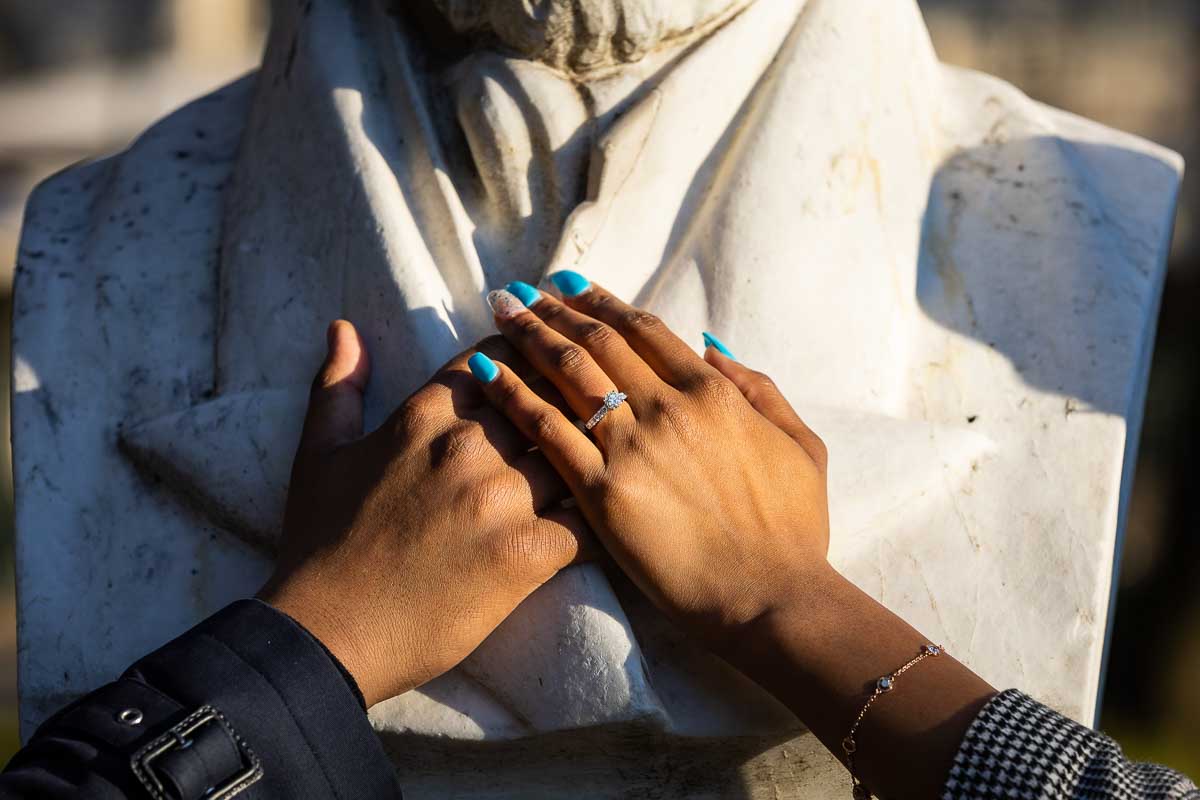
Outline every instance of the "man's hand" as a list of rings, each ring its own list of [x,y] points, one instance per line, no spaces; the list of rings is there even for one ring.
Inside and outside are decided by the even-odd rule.
[[[340,320],[328,329],[329,354],[315,379],[300,447],[294,463],[277,570],[259,596],[299,622],[326,645],[356,679],[368,705],[409,690],[451,669],[473,651],[527,596],[564,567],[580,559],[588,528],[578,512],[559,507],[568,490],[544,458],[487,400],[466,364],[474,349],[455,358],[404,403],[379,429],[363,437],[363,394],[370,370],[363,343],[351,324]],[[483,341],[478,348],[506,361],[516,355],[501,339]]]

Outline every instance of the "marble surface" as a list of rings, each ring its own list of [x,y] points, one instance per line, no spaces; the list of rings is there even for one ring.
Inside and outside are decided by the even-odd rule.
[[[14,309],[14,447],[22,723],[25,734],[64,702],[112,678],[134,658],[258,585],[267,573],[309,379],[320,360],[325,322],[344,315],[362,328],[379,369],[368,392],[368,422],[377,421],[448,356],[491,331],[486,290],[570,266],[657,312],[686,337],[714,329],[746,363],[771,373],[831,449],[832,561],[857,583],[998,686],[1017,686],[1075,718],[1091,722],[1102,667],[1110,599],[1182,162],[1166,149],[1035,103],[999,80],[938,64],[913,0],[697,2],[691,26],[609,65],[548,64],[479,50],[441,66],[406,20],[371,2],[280,3],[262,70],[173,113],[118,155],[53,176],[30,199],[20,253]],[[413,797],[676,797],[844,796],[835,762],[771,698],[680,638],[629,588],[586,566],[567,570],[528,601],[456,672],[371,710]]]

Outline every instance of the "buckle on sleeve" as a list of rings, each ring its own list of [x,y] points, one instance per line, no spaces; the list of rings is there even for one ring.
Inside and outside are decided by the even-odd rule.
[[[198,709],[172,728],[137,751],[131,758],[131,768],[141,783],[155,800],[172,800],[154,763],[169,753],[186,750],[194,745],[196,736],[207,726],[216,726],[236,748],[240,761],[238,769],[212,786],[203,787],[199,796],[207,800],[230,800],[264,776],[261,762],[217,709],[209,704]]]

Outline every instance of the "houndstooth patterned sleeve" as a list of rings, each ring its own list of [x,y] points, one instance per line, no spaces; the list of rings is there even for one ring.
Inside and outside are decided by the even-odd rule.
[[[1158,800],[1200,800],[1200,793],[1195,784],[1179,773],[1160,765],[1130,762],[1113,739],[1066,718],[1014,689],[999,694],[985,707],[971,725],[957,754],[942,796],[944,800],[1008,798],[1023,800],[1142,798]]]

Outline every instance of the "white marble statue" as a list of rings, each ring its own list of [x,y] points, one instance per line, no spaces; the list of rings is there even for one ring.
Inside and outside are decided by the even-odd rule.
[[[408,4],[366,0],[279,0],[260,71],[172,114],[118,156],[75,167],[48,180],[29,201],[15,294],[13,434],[17,499],[21,716],[26,734],[50,712],[225,603],[255,591],[267,574],[309,381],[322,356],[324,325],[341,315],[360,326],[377,366],[368,397],[368,424],[376,423],[447,357],[493,331],[486,291],[569,267],[659,314],[701,349],[700,331],[715,330],[744,362],[771,374],[829,446],[834,565],[996,686],[1017,686],[1068,715],[1090,722],[1097,701],[1120,537],[1182,162],[1171,152],[1034,102],[999,80],[938,64],[914,0],[442,0]],[[532,597],[459,669],[370,713],[401,768],[408,797],[825,797],[847,793],[840,766],[780,707],[721,663],[682,640],[634,592],[590,566],[570,568]]]

